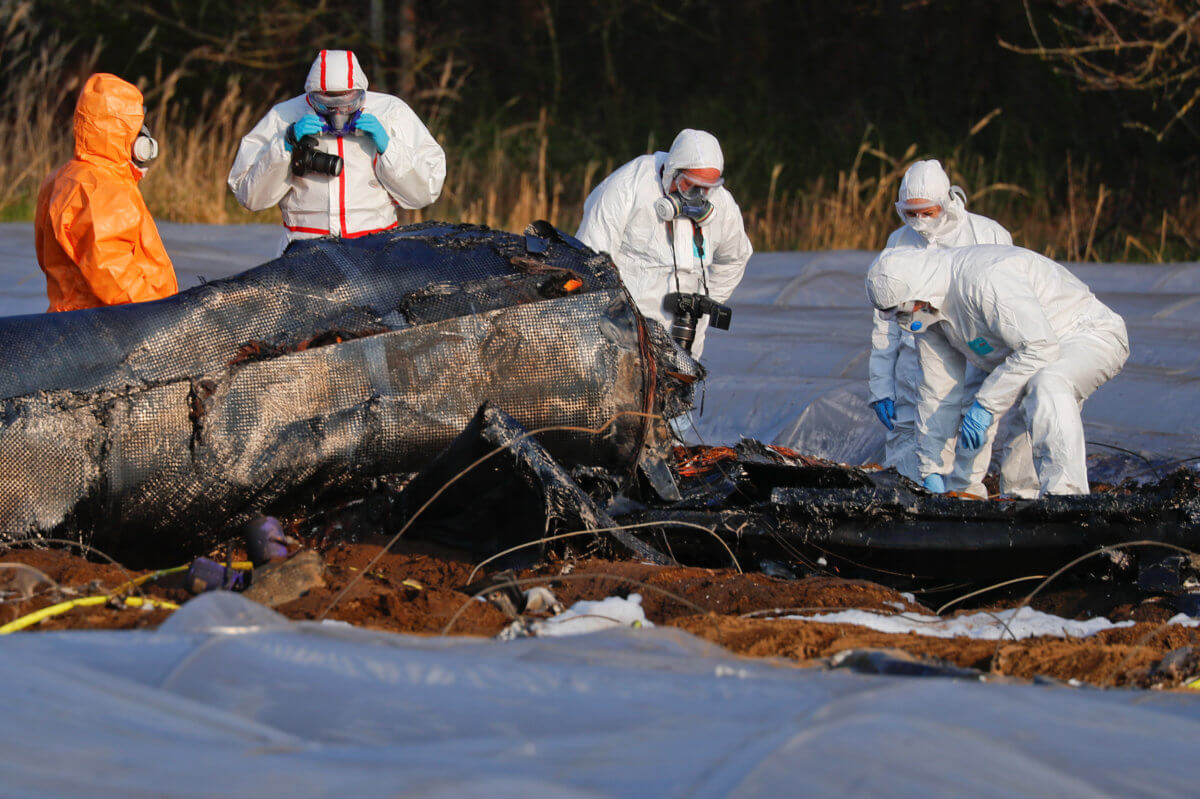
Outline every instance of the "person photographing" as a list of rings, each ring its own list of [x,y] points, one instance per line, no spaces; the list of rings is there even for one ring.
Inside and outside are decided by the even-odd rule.
[[[280,253],[294,240],[327,236],[354,238],[398,226],[396,207],[413,210],[430,205],[439,198],[447,171],[444,151],[410,107],[398,98],[384,93],[368,91],[368,81],[352,50],[322,50],[312,63],[305,84],[305,93],[275,106],[242,140],[227,183],[240,203],[251,212],[279,205],[285,230],[279,249]]]
[[[608,252],[643,316],[658,321],[679,345],[699,359],[708,323],[723,330],[729,327],[731,311],[725,304],[742,278],[752,251],[737,203],[723,184],[724,157],[717,138],[704,130],[684,129],[676,137],[669,151],[639,156],[610,174],[587,197],[577,238],[598,252]]]

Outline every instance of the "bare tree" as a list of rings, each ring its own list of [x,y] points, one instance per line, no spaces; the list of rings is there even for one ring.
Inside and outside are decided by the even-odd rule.
[[[1035,45],[1027,48],[1000,40],[1002,46],[1019,53],[1035,55],[1053,64],[1056,70],[1073,78],[1084,90],[1112,92],[1125,91],[1147,96],[1152,102],[1151,119],[1131,121],[1127,125],[1146,131],[1161,140],[1178,124],[1200,139],[1200,132],[1190,118],[1200,102],[1200,4],[1195,0],[1048,0],[1038,3],[1038,11],[1044,10],[1052,30],[1039,29],[1029,0],[1022,0]]]

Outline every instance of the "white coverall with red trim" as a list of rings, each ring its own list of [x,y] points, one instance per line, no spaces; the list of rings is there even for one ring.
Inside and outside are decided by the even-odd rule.
[[[277,105],[243,138],[227,182],[240,203],[252,212],[279,205],[286,230],[279,252],[293,240],[331,235],[352,238],[392,228],[398,224],[396,208],[419,209],[431,204],[439,198],[447,171],[444,151],[408,104],[393,96],[367,90],[362,111],[378,117],[390,139],[385,152],[380,154],[370,136],[320,134],[318,150],[343,157],[344,166],[340,176],[308,173],[301,177],[293,175],[290,165],[292,154],[285,145],[288,128],[306,114],[315,113],[304,94]],[[316,57],[306,82],[306,91],[336,91],[367,87],[367,80],[351,51],[327,50]]]

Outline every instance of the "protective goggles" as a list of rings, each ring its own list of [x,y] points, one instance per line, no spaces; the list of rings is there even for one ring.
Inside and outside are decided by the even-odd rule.
[[[336,113],[349,114],[362,108],[365,97],[365,91],[360,89],[341,92],[308,92],[308,101],[311,107],[319,114],[332,114]]]
[[[681,184],[677,190],[679,195],[686,201],[690,203],[700,203],[705,201],[712,188],[696,185],[689,185],[684,189]]]
[[[714,168],[693,168],[689,169],[680,170],[676,175],[677,180],[682,179],[694,185],[710,189],[720,186],[724,183],[724,179],[719,169]]]
[[[895,204],[895,208],[902,219],[907,219],[925,216],[936,216],[939,211],[943,209],[943,203],[921,198],[916,198],[908,200],[900,201]]]

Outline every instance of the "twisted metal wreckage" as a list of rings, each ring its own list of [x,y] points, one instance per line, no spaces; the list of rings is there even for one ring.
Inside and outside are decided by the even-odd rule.
[[[894,473],[830,464],[748,440],[734,448],[672,449],[665,419],[688,412],[702,368],[637,311],[610,260],[540,221],[518,235],[471,226],[425,223],[353,240],[318,240],[296,244],[280,258],[230,279],[210,282],[155,303],[1,319],[0,528],[5,539],[73,536],[133,560],[204,552],[260,511],[331,528],[394,531],[434,497],[415,530],[482,554],[549,533],[649,524],[595,535],[591,542],[656,562],[728,563],[728,551],[686,522],[712,530],[749,563],[785,563],[794,573],[817,561],[859,565],[874,577],[905,569],[924,575],[997,572],[1042,553],[1058,557],[1121,541],[1151,539],[1193,549],[1200,538],[1200,491],[1192,473],[1178,473],[1156,485],[1088,496],[1014,502],[973,502],[929,495]]]

